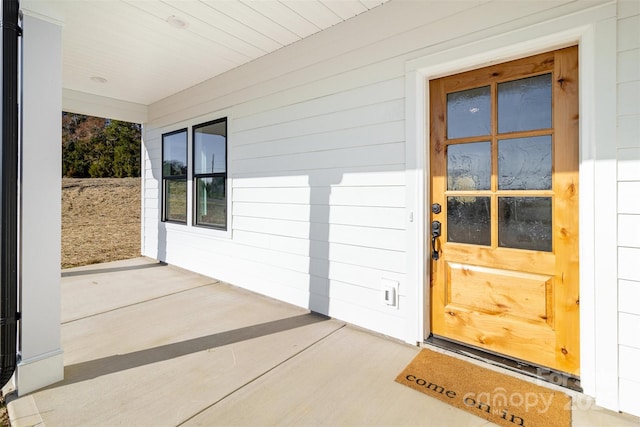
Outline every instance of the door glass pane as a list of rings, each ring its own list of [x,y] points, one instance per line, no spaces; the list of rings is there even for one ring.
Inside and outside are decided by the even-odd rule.
[[[520,138],[500,140],[498,144],[498,189],[503,190],[542,190],[551,189],[552,179],[552,144],[550,135],[536,137]]]
[[[498,84],[498,129],[500,133],[552,128],[552,104],[551,73]]]
[[[447,148],[447,182],[448,190],[459,191],[482,190],[489,190],[491,183],[491,146],[490,142],[480,142],[476,143],[472,143],[449,145]]]
[[[447,242],[466,243],[489,246],[491,243],[491,208],[490,197],[458,196],[447,198]]]
[[[499,218],[498,229],[499,246],[503,247],[551,252],[552,248],[552,201],[550,197],[500,197],[498,201],[498,214]]]
[[[206,178],[196,178],[196,224],[201,225],[207,225],[217,227],[226,227],[226,198],[225,177],[206,177]]]
[[[491,101],[490,86],[477,88],[451,93],[447,95],[447,136],[449,139],[473,136],[487,135],[491,134]]]

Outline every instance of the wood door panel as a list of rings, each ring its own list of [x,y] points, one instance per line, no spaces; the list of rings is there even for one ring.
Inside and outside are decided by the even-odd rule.
[[[501,315],[492,315],[478,316],[478,312],[472,310],[452,309],[444,317],[444,327],[442,336],[483,349],[528,361],[535,354],[537,364],[548,366],[556,365],[556,349],[554,345],[548,345],[555,342],[555,332],[550,326],[523,322]]]
[[[471,245],[466,245],[445,243],[443,250],[443,259],[446,261],[457,262],[474,265],[485,266],[511,270],[522,270],[527,272],[544,274],[555,269],[556,257],[553,253],[515,250],[506,248],[475,247]]]
[[[435,243],[437,257],[431,260],[431,330],[433,334],[579,376],[580,354],[579,308],[578,145],[579,106],[578,101],[578,49],[576,46],[433,80],[429,84],[430,120],[430,203],[438,203],[442,209],[431,213],[429,222],[440,221],[441,234]],[[533,145],[545,135],[550,144],[536,148],[541,154],[529,159],[533,164],[519,168],[509,168],[509,150],[500,151],[501,141],[517,139]],[[529,113],[551,114],[551,120],[537,122],[532,126],[500,127],[500,120],[511,120],[513,116],[499,116],[498,105],[501,87],[517,91],[510,99],[514,107],[503,111],[524,111],[516,120],[538,117]],[[546,94],[538,110],[530,110],[534,92],[527,92],[531,76],[546,86],[532,90]],[[469,166],[488,161],[485,146],[471,145],[479,142],[491,144],[490,189],[486,184],[488,167]],[[483,184],[476,186],[447,186],[449,177],[461,177]],[[475,208],[472,203],[448,205],[449,200],[471,201],[479,197],[488,200],[487,208]],[[521,186],[502,185],[504,179],[520,178]],[[482,120],[482,127],[466,128],[473,120]],[[449,98],[455,101],[466,97],[463,104],[447,104]],[[535,159],[544,159],[551,163],[541,163],[535,171]],[[448,125],[461,127],[448,131]],[[542,242],[534,244],[522,243],[528,241]],[[522,158],[513,153],[511,159]]]
[[[553,320],[553,308],[552,301],[553,277],[546,275],[534,274],[517,271],[483,267],[465,264],[453,263],[447,263],[446,286],[446,310],[450,310],[455,308],[473,310],[482,315],[492,316],[499,315],[511,317],[514,321],[546,323],[551,325]]]

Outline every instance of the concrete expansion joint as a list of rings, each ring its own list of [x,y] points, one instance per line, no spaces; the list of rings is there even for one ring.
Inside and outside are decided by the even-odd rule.
[[[347,326],[346,322],[338,325],[336,328],[290,356],[248,381],[233,390],[214,402],[177,424],[177,427],[181,426],[228,398],[266,375],[296,358],[338,332]]]
[[[76,318],[68,320],[61,322],[61,325],[64,325],[78,321],[102,315],[108,313],[114,312],[122,309],[139,305],[149,302],[162,299],[197,289],[215,285],[222,283],[216,280],[212,282],[197,286],[186,289],[180,290],[172,293],[168,293],[163,295],[138,301],[134,303],[122,305],[111,309]]]

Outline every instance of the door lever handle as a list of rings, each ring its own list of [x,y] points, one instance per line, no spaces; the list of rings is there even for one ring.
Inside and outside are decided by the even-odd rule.
[[[432,236],[431,241],[431,249],[432,247],[431,258],[434,260],[438,260],[440,255],[436,247],[436,242],[437,238],[441,236],[441,225],[440,221],[432,221],[431,226],[431,232]]]

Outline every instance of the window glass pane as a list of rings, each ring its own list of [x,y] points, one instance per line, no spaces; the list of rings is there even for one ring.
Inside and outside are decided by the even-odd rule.
[[[501,197],[498,202],[499,216],[498,234],[500,247],[506,247],[550,252],[552,248],[552,201],[550,197]]]
[[[162,139],[163,147],[163,176],[178,176],[187,174],[187,130],[184,131],[167,135],[163,135]]]
[[[185,179],[169,179],[165,181],[165,220],[172,221],[186,222],[187,212],[187,183]]]
[[[451,93],[447,95],[447,138],[451,139],[474,136],[487,135],[491,134],[491,101],[490,86],[477,88]]]
[[[552,181],[552,140],[550,135],[543,136],[500,140],[498,146],[498,189],[503,190],[542,190],[551,189]]]
[[[226,181],[224,177],[209,177],[205,178],[196,178],[196,224],[201,225],[206,225],[218,227],[226,227]]]
[[[491,243],[491,209],[490,197],[457,196],[447,198],[447,242],[466,243],[489,246]]]
[[[504,83],[498,84],[498,129],[500,133],[552,128],[552,104],[551,73]]]
[[[447,182],[448,190],[460,191],[479,190],[489,190],[491,183],[491,146],[490,142],[480,142],[476,143],[472,143],[449,145],[447,148]]]
[[[199,127],[194,129],[194,174],[226,173],[226,121],[218,122]]]

